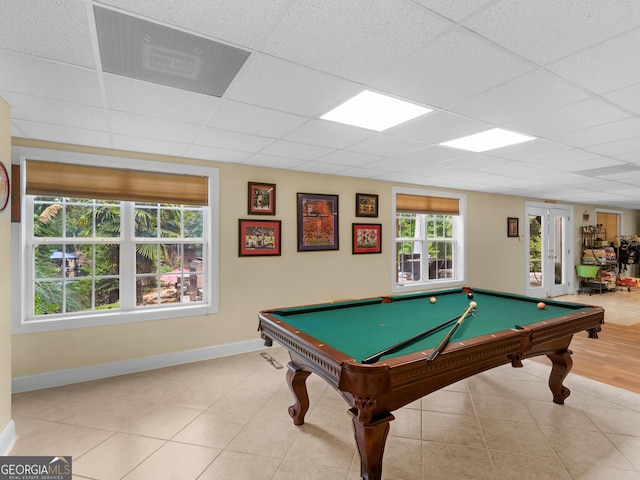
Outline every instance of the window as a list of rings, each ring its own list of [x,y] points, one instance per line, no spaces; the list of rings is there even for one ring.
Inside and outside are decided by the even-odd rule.
[[[217,227],[216,195],[217,187],[217,169],[99,157],[97,161],[108,161],[108,166],[83,163],[72,158],[54,162],[25,156],[20,163],[24,186],[21,238],[22,252],[22,285],[18,331],[30,331],[100,325],[201,314],[215,312],[217,307],[217,245],[213,244]],[[164,173],[173,170],[180,174]]]
[[[394,268],[394,291],[403,291],[464,284],[465,267],[464,262],[464,216],[466,196],[453,194],[394,188],[394,206],[396,230],[395,237],[396,252]]]

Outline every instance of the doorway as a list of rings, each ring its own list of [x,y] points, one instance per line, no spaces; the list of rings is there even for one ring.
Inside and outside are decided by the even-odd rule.
[[[553,205],[530,202],[525,202],[526,216],[526,236],[525,240],[526,260],[526,291],[528,296],[543,297],[553,297],[566,294],[570,292],[574,276],[573,271],[573,259],[571,254],[573,242],[573,207],[568,205]]]

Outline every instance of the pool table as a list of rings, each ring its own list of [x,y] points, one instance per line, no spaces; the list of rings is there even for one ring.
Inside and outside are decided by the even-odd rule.
[[[571,392],[562,384],[572,367],[569,346],[574,333],[585,331],[595,339],[604,321],[604,309],[597,307],[465,287],[432,292],[379,297],[314,305],[267,310],[259,313],[259,330],[268,347],[274,340],[288,350],[291,360],[288,365],[287,381],[294,397],[294,404],[288,408],[294,424],[301,425],[310,405],[305,380],[312,373],[316,373],[340,392],[350,407],[356,442],[361,461],[361,477],[366,480],[381,480],[383,453],[393,411],[445,386],[494,367],[509,363],[516,367],[522,367],[522,358],[546,354],[553,364],[548,383],[555,403],[562,405]],[[459,324],[442,352],[431,361],[426,360],[455,324]],[[394,345],[398,347],[383,355],[378,355]],[[470,309],[470,302],[476,302],[477,306]],[[404,340],[416,339],[403,346]],[[459,321],[467,309],[469,314]],[[542,300],[544,308],[537,306]]]

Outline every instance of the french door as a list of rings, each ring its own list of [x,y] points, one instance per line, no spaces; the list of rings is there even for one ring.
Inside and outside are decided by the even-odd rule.
[[[526,236],[525,240],[526,262],[526,289],[527,295],[538,297],[553,297],[569,293],[574,279],[572,250],[573,242],[573,206],[552,204],[553,205],[530,202],[525,202],[526,216]]]

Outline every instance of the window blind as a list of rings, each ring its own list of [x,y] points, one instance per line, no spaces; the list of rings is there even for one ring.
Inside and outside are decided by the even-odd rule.
[[[208,205],[208,177],[175,173],[153,172],[96,166],[34,160],[26,160],[26,193],[31,195],[60,196],[75,198],[87,198],[105,200],[117,200],[152,203],[161,203],[204,206]]]
[[[459,200],[455,198],[450,198],[404,194],[396,194],[396,211],[403,213],[437,214],[446,215],[459,215]]]

